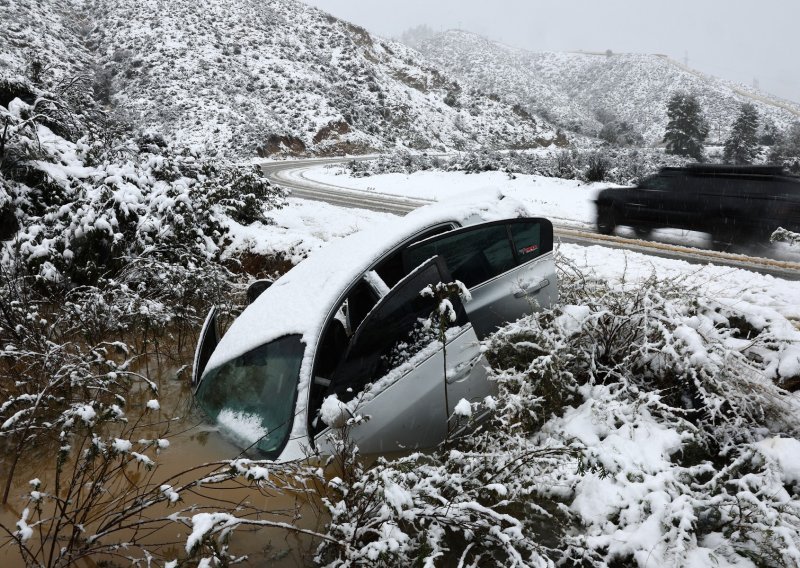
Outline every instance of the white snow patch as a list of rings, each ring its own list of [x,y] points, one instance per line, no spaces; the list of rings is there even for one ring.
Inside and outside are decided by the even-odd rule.
[[[263,438],[268,434],[268,430],[263,426],[261,417],[256,414],[247,413],[240,411],[236,411],[226,408],[221,411],[217,417],[217,421],[220,426],[239,440],[248,446],[257,442]]]
[[[470,402],[467,400],[462,398],[455,406],[453,414],[457,416],[472,417],[472,408]]]
[[[33,535],[33,529],[27,522],[30,512],[28,508],[25,508],[22,513],[21,518],[16,522],[16,526],[18,530],[14,533],[23,543],[28,541]]]
[[[770,460],[775,462],[779,466],[784,483],[800,483],[800,441],[793,438],[772,437],[761,441],[756,444],[757,449],[766,457]]]
[[[79,405],[74,408],[74,413],[78,416],[87,424],[91,424],[96,417],[96,412],[91,405]]]
[[[557,326],[565,330],[566,333],[571,334],[578,333],[587,319],[591,316],[592,312],[589,306],[578,306],[571,305],[562,307],[561,314],[557,317],[555,322]]]
[[[160,490],[168,499],[172,503],[177,502],[180,498],[179,494],[173,490],[172,485],[165,484],[160,486]]]
[[[324,399],[323,403],[320,410],[320,419],[327,425],[334,428],[339,428],[343,427],[352,414],[347,404],[339,400],[337,394],[332,394]]]
[[[112,444],[114,450],[120,453],[125,453],[129,452],[132,448],[132,443],[128,440],[116,438]]]

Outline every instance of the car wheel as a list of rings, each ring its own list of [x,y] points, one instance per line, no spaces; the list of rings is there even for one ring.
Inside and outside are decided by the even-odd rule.
[[[727,223],[725,219],[720,219],[715,224],[712,233],[712,246],[713,250],[724,252],[728,252],[733,249],[737,241],[737,234],[736,229],[731,223]]]
[[[649,238],[651,234],[651,230],[649,227],[639,226],[633,226],[633,230],[636,236],[641,239],[645,239]]]
[[[597,221],[597,232],[604,235],[609,235],[613,233],[618,223],[617,220],[617,215],[613,207],[609,205],[605,205],[601,206],[598,206]]]
[[[773,244],[770,240],[772,232],[762,227],[756,227],[746,234],[742,244],[744,245],[744,252],[754,256],[766,256],[773,248]]]

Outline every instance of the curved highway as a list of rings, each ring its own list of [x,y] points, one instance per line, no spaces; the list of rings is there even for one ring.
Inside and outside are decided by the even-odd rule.
[[[360,157],[345,160],[341,158],[298,160],[262,163],[261,168],[270,182],[290,190],[293,197],[322,201],[339,206],[358,208],[403,215],[421,206],[429,204],[434,201],[360,190],[332,185],[308,179],[303,175],[305,170],[321,165],[343,163],[355,160],[361,161],[373,158]]]
[[[403,215],[416,208],[434,202],[429,200],[348,188],[308,179],[304,174],[306,170],[321,165],[373,159],[373,157],[312,159],[261,163],[262,170],[270,182],[291,190],[293,197],[323,201],[340,206],[366,209]],[[601,235],[585,229],[554,225],[555,237],[562,242],[584,245],[598,245],[629,250],[666,258],[678,259],[697,264],[713,264],[745,269],[791,280],[800,280],[800,263],[786,260],[780,260],[694,248],[672,244],[614,236]]]

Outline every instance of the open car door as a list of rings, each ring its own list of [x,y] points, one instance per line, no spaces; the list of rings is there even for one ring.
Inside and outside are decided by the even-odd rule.
[[[212,306],[205,320],[200,334],[193,361],[191,380],[192,387],[196,387],[199,382],[207,364],[219,341],[217,322],[217,306]]]
[[[516,320],[538,308],[547,308],[557,300],[557,281],[552,253],[553,231],[550,221],[543,218],[521,218],[474,225],[437,235],[410,246],[403,253],[403,263],[407,270],[427,259],[438,255],[444,259],[453,277],[469,288],[473,298],[465,307],[478,337],[482,339],[503,325]]]
[[[384,296],[367,315],[354,334],[344,357],[332,374],[327,395],[336,394],[339,399],[348,403],[354,414],[370,417],[366,421],[353,426],[350,435],[363,454],[382,453],[435,446],[446,437],[448,416],[457,401],[448,401],[444,371],[444,353],[437,333],[425,324],[438,303],[432,296],[420,294],[428,286],[451,281],[449,272],[441,258],[430,258],[412,271]],[[460,301],[452,299],[457,319],[446,333],[447,366],[460,372],[458,379],[463,383],[470,371],[476,368],[475,358],[480,356],[479,343]],[[327,427],[315,437],[315,446],[324,453],[331,453],[327,438],[330,431]]]

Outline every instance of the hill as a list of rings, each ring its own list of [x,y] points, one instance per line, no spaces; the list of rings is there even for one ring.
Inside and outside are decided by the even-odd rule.
[[[444,71],[450,73],[475,88],[497,94],[506,100],[573,132],[596,135],[605,123],[613,120],[626,121],[650,144],[661,142],[666,124],[666,102],[674,91],[686,91],[697,94],[711,127],[710,140],[724,139],[743,102],[754,102],[762,119],[784,130],[800,117],[800,105],[739,85],[708,76],[661,55],[598,53],[537,53],[510,47],[469,32],[450,30],[418,43],[416,48]]]
[[[154,130],[201,150],[237,156],[281,154],[330,154],[365,152],[398,146],[419,149],[453,149],[481,147],[527,147],[550,143],[554,135],[553,129],[511,105],[468,90],[428,64],[418,53],[401,44],[376,38],[366,31],[295,0],[200,0],[196,1],[126,0],[58,3],[53,1],[5,0],[10,24],[0,31],[0,41],[9,46],[0,57],[0,74],[29,74],[33,57],[46,61],[50,80],[71,74],[91,74],[98,99],[139,130]]]

